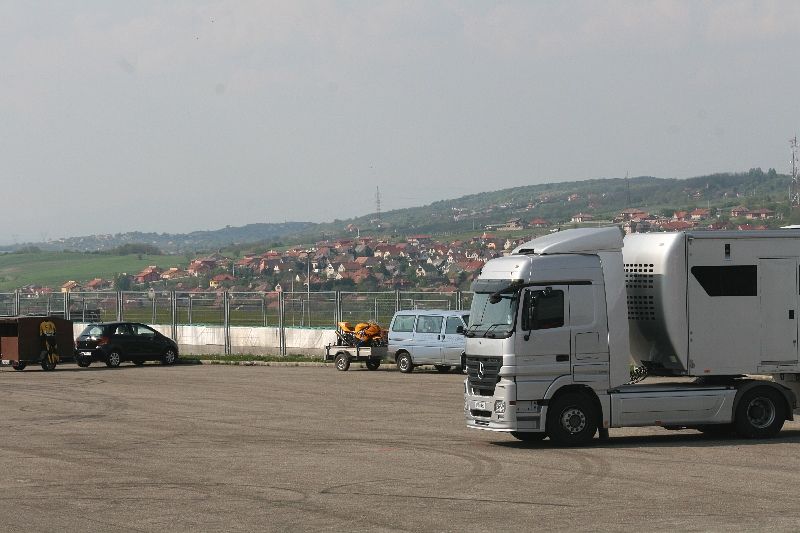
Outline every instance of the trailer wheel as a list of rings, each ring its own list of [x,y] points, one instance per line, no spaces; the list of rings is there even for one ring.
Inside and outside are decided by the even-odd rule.
[[[575,392],[568,392],[560,396],[557,396],[549,405],[546,424],[547,434],[556,444],[564,446],[579,446],[589,444],[597,430],[597,417],[593,403],[587,395]]]
[[[120,366],[121,360],[121,355],[118,350],[113,350],[107,357],[106,364],[108,367],[115,368]]]
[[[336,355],[335,362],[335,366],[337,370],[342,371],[347,371],[350,365],[349,356],[345,353],[340,353]]]
[[[368,360],[367,359],[366,364],[367,369],[373,371],[378,369],[380,365],[380,361],[378,360]]]
[[[450,371],[450,366],[448,365],[434,365],[436,370],[441,373],[446,373]]]
[[[512,431],[511,434],[514,438],[524,442],[539,442],[545,439],[548,435],[544,432],[524,432]]]
[[[414,365],[410,355],[406,352],[401,352],[397,359],[397,366],[399,370],[403,373],[409,373],[413,372]]]
[[[15,363],[17,364],[12,364],[12,368],[13,367],[15,371],[23,371],[26,367],[26,363],[23,361],[19,361]]]
[[[785,420],[785,407],[784,400],[778,391],[768,387],[758,387],[747,392],[742,396],[738,404],[734,418],[734,426],[737,434],[745,438],[765,438],[774,437],[781,429]]]

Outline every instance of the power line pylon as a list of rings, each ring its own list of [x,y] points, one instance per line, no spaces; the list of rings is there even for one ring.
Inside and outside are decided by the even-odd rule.
[[[792,209],[800,208],[800,183],[798,183],[798,150],[800,147],[798,140],[796,136],[789,140],[791,149],[792,179],[790,189],[790,205]]]

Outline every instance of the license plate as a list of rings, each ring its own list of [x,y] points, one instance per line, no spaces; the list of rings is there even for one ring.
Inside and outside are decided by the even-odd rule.
[[[82,355],[88,356],[91,355],[91,352],[83,351],[79,353]]]
[[[485,410],[486,408],[486,402],[484,401],[479,401],[475,402],[475,409],[481,410]]]

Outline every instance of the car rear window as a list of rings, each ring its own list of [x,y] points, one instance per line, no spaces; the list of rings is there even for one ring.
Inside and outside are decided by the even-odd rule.
[[[103,335],[103,326],[97,325],[88,325],[81,334],[81,336],[98,337]]]

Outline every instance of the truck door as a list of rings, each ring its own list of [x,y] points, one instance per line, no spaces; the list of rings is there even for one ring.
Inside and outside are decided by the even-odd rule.
[[[796,363],[798,359],[797,342],[798,338],[797,319],[798,279],[798,269],[797,260],[793,258],[759,259],[759,290],[761,326],[761,363],[771,362],[782,364]]]
[[[554,285],[545,287],[530,287],[524,290],[519,317],[515,348],[518,355],[518,366],[524,367],[521,371],[535,381],[548,381],[560,375],[567,375],[571,373],[570,356],[569,287],[565,285]]]

